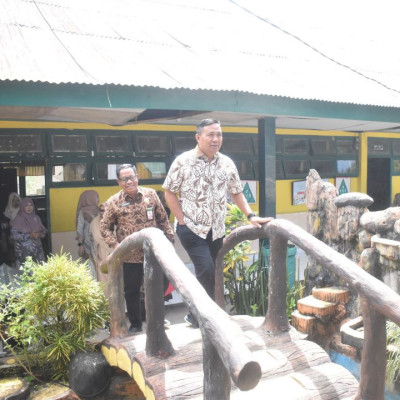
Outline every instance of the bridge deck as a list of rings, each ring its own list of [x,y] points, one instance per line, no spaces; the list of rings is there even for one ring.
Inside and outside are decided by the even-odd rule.
[[[285,400],[351,399],[357,393],[358,383],[351,373],[344,368],[331,362],[326,352],[315,343],[302,339],[294,329],[288,333],[273,337],[266,334],[259,327],[265,319],[245,316],[232,317],[245,334],[248,341],[247,345],[262,368],[262,377],[258,385],[250,391],[243,392],[232,386],[231,399],[256,399],[267,398]],[[143,334],[121,340],[107,339],[102,346],[102,352],[110,364],[124,370],[134,378],[147,399],[203,399],[202,343],[200,330],[188,327],[185,323],[169,326],[167,334],[175,350],[175,355],[163,360],[147,356],[145,350],[147,335]]]

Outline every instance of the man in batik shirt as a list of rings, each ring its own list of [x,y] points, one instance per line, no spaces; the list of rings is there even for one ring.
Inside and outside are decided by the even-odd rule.
[[[195,136],[197,141],[197,147],[180,155],[173,162],[163,185],[166,200],[177,221],[176,232],[183,246],[194,264],[196,276],[210,297],[214,300],[215,286],[215,263],[217,254],[222,245],[223,238],[225,234],[225,222],[227,197],[229,193],[234,202],[253,225],[259,227],[263,224],[268,222],[273,218],[261,218],[254,214],[243,194],[243,190],[237,169],[232,160],[219,152],[222,144],[222,130],[219,121],[211,119],[204,119],[197,127]],[[184,319],[194,327],[198,327],[198,323],[190,312]]]

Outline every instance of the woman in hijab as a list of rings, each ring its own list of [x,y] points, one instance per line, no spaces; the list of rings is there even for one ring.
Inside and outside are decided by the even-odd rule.
[[[24,198],[21,202],[17,216],[11,221],[11,238],[13,239],[16,258],[16,267],[19,269],[21,265],[25,262],[27,257],[30,256],[37,262],[45,261],[45,258],[41,239],[45,237],[47,230],[42,223],[40,217],[36,214],[34,204],[32,198]]]
[[[78,255],[87,261],[89,258],[89,267],[94,278],[98,278],[96,272],[92,258],[90,257],[93,252],[92,248],[94,245],[92,236],[90,230],[90,224],[94,218],[99,214],[99,194],[94,190],[87,190],[82,193],[79,199],[77,208],[76,219],[76,239],[78,242]]]
[[[21,199],[17,193],[13,192],[9,194],[7,206],[2,214],[0,214],[0,264],[5,263],[11,267],[15,261],[14,246],[10,236],[10,221],[14,219],[17,214],[19,210]]]
[[[21,199],[19,195],[17,193],[13,192],[9,194],[8,203],[3,214],[11,221],[15,218],[20,208]]]

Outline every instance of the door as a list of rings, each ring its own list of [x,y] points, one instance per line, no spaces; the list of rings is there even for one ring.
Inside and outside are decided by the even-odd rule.
[[[383,210],[390,207],[391,183],[390,158],[368,158],[367,181],[367,194],[374,199],[374,203],[369,208],[369,210],[374,211]]]
[[[13,192],[18,193],[17,176],[17,168],[0,168],[0,212],[2,213],[5,209],[7,205],[8,201],[9,194]]]

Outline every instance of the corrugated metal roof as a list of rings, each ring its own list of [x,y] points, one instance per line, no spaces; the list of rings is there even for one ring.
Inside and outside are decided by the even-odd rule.
[[[238,91],[294,98],[361,104],[400,107],[400,58],[390,45],[396,36],[394,30],[396,25],[382,24],[384,32],[376,26],[381,21],[375,13],[375,25],[370,26],[371,21],[346,12],[349,2],[324,3],[324,9],[314,1],[279,1],[279,8],[273,1],[227,0],[37,0],[0,0],[0,80],[34,81],[56,83],[72,83],[104,85],[150,86],[168,89],[183,88],[199,90]],[[387,7],[392,1],[382,0],[377,11],[384,9],[387,19],[395,15]],[[328,12],[346,5],[333,23]],[[360,12],[369,10],[369,2],[352,1],[360,5]],[[381,46],[382,42],[388,45],[386,50]],[[240,8],[241,2],[247,10]]]

